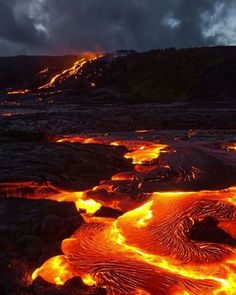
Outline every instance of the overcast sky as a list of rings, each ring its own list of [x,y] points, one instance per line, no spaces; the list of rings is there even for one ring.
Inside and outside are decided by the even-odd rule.
[[[55,54],[78,53],[82,51],[91,51],[95,50],[112,51],[119,49],[134,49],[142,51],[156,48],[222,45],[236,45],[236,0],[0,0],[0,55],[37,54]]]

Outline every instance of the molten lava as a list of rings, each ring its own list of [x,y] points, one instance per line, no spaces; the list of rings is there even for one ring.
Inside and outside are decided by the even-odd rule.
[[[18,89],[20,90],[16,90],[8,91],[7,94],[10,95],[15,95],[26,94],[30,92],[30,90],[28,89]]]
[[[33,198],[45,198],[61,202],[66,201],[74,202],[79,210],[87,210],[82,215],[85,221],[72,236],[62,242],[62,249],[63,255],[51,258],[33,273],[32,280],[39,276],[50,283],[60,285],[74,277],[80,276],[85,284],[105,288],[109,295],[137,294],[204,295],[236,295],[236,249],[229,245],[210,242],[198,241],[190,238],[190,230],[197,223],[209,217],[218,222],[218,227],[229,233],[232,237],[236,237],[236,186],[224,190],[189,192],[162,192],[146,193],[140,202],[130,199],[127,203],[126,192],[116,192],[112,181],[123,181],[130,182],[134,181],[136,173],[142,173],[147,165],[159,166],[158,158],[168,152],[174,152],[168,145],[147,141],[112,140],[106,137],[102,138],[88,138],[84,136],[57,138],[58,143],[67,142],[89,144],[104,144],[116,146],[125,146],[128,150],[124,157],[133,161],[134,171],[114,175],[111,181],[103,182],[98,186],[85,192],[70,192],[61,190],[49,184],[45,184],[40,187],[33,183],[17,184],[10,186],[6,184],[1,185],[0,192],[5,192],[9,196],[18,190],[20,198],[25,188],[30,187],[29,191],[24,192],[24,197]],[[97,217],[93,215],[102,206],[122,209],[123,214],[117,219],[111,218]],[[198,172],[196,167],[191,168],[195,178]],[[119,200],[114,198],[114,193],[119,196]]]
[[[96,285],[105,287],[109,294],[137,294],[137,290],[142,290],[148,294],[179,294],[175,290],[180,290],[184,285],[184,292],[191,294],[227,294],[235,294],[236,290],[234,267],[236,261],[235,250],[229,246],[211,243],[193,241],[188,238],[188,233],[195,221],[200,220],[207,216],[211,216],[221,222],[228,222],[235,221],[235,208],[228,200],[235,196],[235,189],[222,191],[191,193],[154,193],[144,205],[125,214],[116,220],[91,217],[88,222],[81,226],[71,238],[63,241],[62,248],[64,256],[56,257],[56,263],[51,259],[33,274],[33,278],[39,275],[53,284],[57,280],[60,284],[73,276],[89,277]],[[58,267],[58,259],[62,267]]]
[[[81,75],[84,65],[93,61],[103,56],[102,54],[88,53],[86,54],[84,54],[84,56],[75,62],[72,67],[64,70],[56,75],[47,83],[43,85],[38,87],[38,90],[46,89],[54,87],[57,84],[55,83],[60,83],[63,81],[68,79],[73,76],[76,77],[76,75]],[[43,73],[48,71],[48,69],[46,69],[42,71],[39,73]],[[92,87],[96,86],[94,85],[96,84],[92,85],[90,86]]]
[[[157,159],[160,155],[161,153],[166,152],[165,150],[168,146],[163,144],[148,142],[150,141],[133,141],[129,140],[123,141],[112,141],[111,139],[105,138],[99,138],[93,137],[95,138],[90,138],[83,136],[68,136],[70,137],[65,137],[57,140],[58,143],[63,143],[68,142],[72,143],[93,144],[100,144],[116,146],[123,146],[127,148],[130,152],[125,154],[125,158],[128,159],[132,159],[134,165],[135,164],[143,164],[147,162],[151,162],[152,160]]]
[[[234,143],[228,146],[227,147],[229,150],[236,151],[236,143]]]

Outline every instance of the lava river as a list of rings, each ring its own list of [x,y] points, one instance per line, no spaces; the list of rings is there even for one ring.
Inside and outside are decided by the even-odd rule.
[[[229,234],[236,239],[236,217],[235,213],[236,197],[236,187],[232,186],[228,189],[216,190],[203,190],[192,192],[147,192],[139,196],[139,201],[127,198],[127,192],[115,192],[112,181],[134,181],[134,174],[129,172],[113,175],[111,182],[107,181],[92,189],[84,192],[70,192],[61,190],[50,185],[38,188],[36,184],[30,183],[13,184],[8,190],[15,190],[21,186],[33,188],[26,197],[31,198],[46,198],[58,201],[71,201],[75,203],[78,210],[84,209],[82,214],[84,222],[71,237],[62,242],[62,249],[63,255],[51,258],[33,273],[32,278],[35,279],[39,276],[50,283],[61,285],[71,278],[80,276],[85,284],[105,288],[108,294],[158,295],[167,294],[182,295],[199,294],[208,295],[236,294],[236,250],[232,245],[194,240],[190,236],[190,230],[197,222],[201,222],[206,218],[211,218],[216,221],[219,228]],[[154,160],[154,167],[158,166],[158,156],[178,152],[167,144],[145,140],[112,140],[105,137],[89,138],[82,136],[76,137],[63,137],[56,140],[58,144],[69,142],[84,144],[103,144],[117,146],[125,146],[128,150],[124,158],[131,159],[134,165],[134,172],[139,174],[148,173],[154,168],[150,164]],[[119,218],[97,217],[95,213],[101,206],[113,208],[122,212]],[[196,167],[191,172],[191,181],[198,177],[198,171]],[[104,196],[104,191],[111,193],[113,197]],[[141,183],[136,179],[137,188]],[[5,188],[3,184],[1,190]]]
[[[59,85],[73,77],[73,79],[76,79],[83,74],[83,69],[85,65],[91,63],[96,60],[104,56],[103,54],[99,53],[88,53],[90,52],[82,54],[79,58],[78,56],[78,58],[71,67],[67,68],[60,72],[59,72],[53,76],[52,77],[48,67],[44,69],[42,69],[39,73],[38,72],[34,78],[44,78],[42,79],[48,78],[48,73],[50,77],[51,76],[49,82],[43,84],[38,86],[34,91],[39,90],[44,91],[48,89],[55,88],[57,84],[58,85]],[[33,89],[9,89],[5,92],[9,95],[20,95],[29,93],[33,91]],[[90,87],[94,87],[96,86],[94,82],[90,82]]]

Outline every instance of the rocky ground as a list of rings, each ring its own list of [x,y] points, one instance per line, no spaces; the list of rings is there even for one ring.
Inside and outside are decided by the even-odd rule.
[[[180,103],[168,104],[146,103],[139,104],[127,103],[128,97],[116,89],[108,87],[98,90],[91,91],[86,95],[80,94],[64,93],[44,94],[40,93],[17,96],[0,95],[0,121],[1,139],[4,134],[13,136],[19,132],[32,132],[44,134],[68,134],[86,132],[114,132],[131,131],[143,129],[168,130],[210,129],[231,130],[235,128],[236,114],[236,104],[229,102],[214,102],[201,104],[191,103]]]

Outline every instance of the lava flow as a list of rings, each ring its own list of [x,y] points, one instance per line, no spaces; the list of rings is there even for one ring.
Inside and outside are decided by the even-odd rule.
[[[26,94],[30,92],[30,90],[28,89],[21,89],[17,90],[12,90],[7,92],[8,95],[13,95],[22,94]]]
[[[97,59],[103,56],[102,54],[88,53],[86,54],[84,54],[84,56],[75,62],[71,68],[66,69],[60,73],[59,73],[52,78],[49,82],[43,85],[38,87],[38,90],[51,88],[55,86],[56,83],[60,83],[63,81],[68,79],[73,76],[80,75],[81,75],[81,71],[84,65]]]
[[[99,58],[103,57],[103,54],[99,53],[84,53],[71,67],[66,69],[52,77],[50,81],[38,87],[37,90],[43,90],[53,88],[67,80],[72,77],[76,79],[80,76],[81,76],[83,71],[83,67],[87,64],[92,62]],[[29,93],[33,90],[27,89],[8,89],[7,94],[10,95],[20,95]],[[38,79],[38,76],[42,75],[46,78],[49,73],[49,68],[47,67],[39,72],[36,76]],[[91,82],[90,85],[92,87],[96,87],[95,83]]]
[[[114,295],[130,294],[157,295],[167,294],[174,295],[193,295],[197,294],[208,295],[231,295],[236,294],[236,249],[226,244],[194,240],[190,235],[190,231],[195,224],[204,221],[207,217],[216,221],[219,228],[229,234],[232,238],[236,238],[236,186],[224,190],[189,192],[162,192],[146,193],[139,201],[126,198],[127,192],[116,192],[113,186],[107,182],[85,192],[69,192],[61,190],[49,184],[39,187],[35,184],[31,183],[7,185],[2,184],[0,191],[5,191],[9,197],[18,188],[20,192],[30,186],[32,191],[26,191],[23,197],[32,198],[45,198],[62,202],[67,201],[74,202],[84,218],[84,222],[72,236],[62,242],[62,249],[63,255],[52,257],[33,273],[32,278],[36,279],[39,275],[45,280],[53,284],[62,285],[71,278],[80,276],[85,284],[90,286],[95,285],[106,289],[107,294]],[[55,140],[58,144],[66,142],[88,144],[103,144],[115,146],[125,146],[128,150],[124,157],[132,160],[136,172],[144,171],[141,167],[147,165],[158,165],[158,158],[167,153],[176,153],[170,146],[157,142],[133,140],[115,140],[105,137],[88,138],[84,136],[66,137]],[[98,217],[94,214],[102,206],[114,208],[124,212],[117,219],[113,218]],[[121,173],[113,176],[111,181],[132,181],[133,178]],[[110,192],[111,198],[106,197]]]
[[[234,188],[225,191],[190,193],[157,193],[151,194],[148,200],[144,205],[126,213],[116,220],[103,218],[90,217],[85,219],[86,223],[75,232],[71,238],[63,241],[62,246],[63,255],[52,258],[33,273],[33,280],[39,275],[49,282],[56,284],[63,284],[69,279],[76,276],[80,276],[101,287],[105,287],[108,294],[137,294],[142,290],[144,294],[184,294],[179,291],[187,292],[187,294],[235,294],[236,286],[234,282],[236,278],[234,265],[236,261],[235,250],[228,246],[219,244],[193,241],[188,236],[189,231],[195,222],[210,216],[223,224],[232,222],[232,231],[234,231],[235,213],[234,201],[236,197]]]
[[[227,145],[228,150],[236,151],[236,143],[234,143],[232,144],[228,146]]]
[[[114,141],[108,138],[93,137],[89,138],[85,136],[71,136],[73,137],[68,136],[57,140],[58,143],[63,143],[68,142],[72,143],[95,144],[100,144],[116,146],[123,146],[127,148],[130,152],[125,154],[125,159],[132,159],[133,164],[143,164],[147,162],[150,162],[155,159],[159,157],[160,153],[165,152],[165,150],[168,146],[163,144],[150,142],[151,141],[136,141],[132,140]]]

